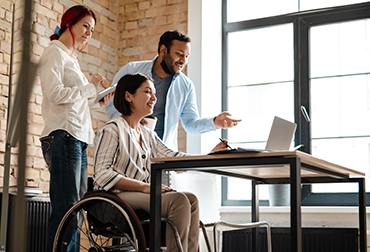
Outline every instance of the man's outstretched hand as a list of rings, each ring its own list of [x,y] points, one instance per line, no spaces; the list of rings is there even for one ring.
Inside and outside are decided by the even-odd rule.
[[[230,118],[231,114],[227,112],[222,112],[222,113],[215,117],[214,120],[215,125],[219,128],[225,129],[233,127],[238,125],[238,123],[242,120],[240,119],[234,119]]]

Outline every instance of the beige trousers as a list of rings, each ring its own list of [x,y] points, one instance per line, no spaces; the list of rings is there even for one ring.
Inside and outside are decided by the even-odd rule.
[[[172,221],[177,228],[179,233],[184,252],[197,252],[198,248],[199,230],[199,206],[197,197],[194,194],[186,192],[167,192],[162,194],[161,218],[167,218]],[[122,192],[117,195],[135,210],[142,209],[148,212],[150,211],[150,194],[147,194],[139,192]],[[177,252],[178,250],[173,232],[169,230],[168,224],[167,223],[166,240],[167,252]]]

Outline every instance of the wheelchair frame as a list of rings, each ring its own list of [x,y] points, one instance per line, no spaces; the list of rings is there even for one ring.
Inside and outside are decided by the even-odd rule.
[[[84,197],[67,211],[59,225],[55,237],[53,247],[53,252],[78,251],[99,252],[118,251],[132,252],[130,251],[141,252],[147,252],[145,236],[142,226],[150,223],[150,219],[139,220],[134,210],[114,193],[101,190],[99,191],[93,191],[86,193]],[[183,252],[180,237],[176,227],[173,222],[166,218],[162,218],[162,223],[168,223],[175,237],[177,246],[179,252]],[[114,213],[114,217],[107,216],[105,215]]]
[[[149,219],[140,220],[134,210],[124,201],[114,193],[101,190],[102,191],[93,191],[86,193],[84,197],[67,211],[59,225],[55,237],[53,247],[53,252],[79,251],[96,252],[113,252],[117,251],[124,252],[147,252],[145,236],[142,225],[151,223]],[[200,228],[202,229],[208,251],[211,252],[211,246],[206,231],[206,227],[213,227],[214,241],[215,251],[217,251],[218,244],[216,235],[218,226],[226,226],[230,228],[252,228],[260,226],[266,226],[268,233],[268,251],[271,251],[271,237],[269,224],[265,222],[242,224],[234,224],[220,221],[215,223],[204,224],[200,221]],[[162,223],[168,223],[171,229],[174,234],[179,252],[183,252],[180,238],[176,227],[170,219],[162,218]]]
[[[67,211],[58,227],[54,241],[53,252],[76,251],[100,252],[117,251],[125,251],[146,252],[146,246],[144,233],[139,220],[130,206],[113,193],[102,191],[88,192],[84,197]],[[94,216],[89,216],[90,215],[94,207]],[[114,214],[116,216],[107,216],[106,213]]]

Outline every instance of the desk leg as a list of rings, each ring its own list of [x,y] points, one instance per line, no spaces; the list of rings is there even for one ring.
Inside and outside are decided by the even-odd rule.
[[[360,240],[360,252],[366,252],[367,250],[367,234],[366,215],[366,198],[365,179],[363,178],[358,178],[359,190],[359,220]]]
[[[302,243],[301,222],[301,172],[300,174],[301,168],[300,158],[294,158],[290,164],[290,176],[291,198],[291,251],[302,252]]]
[[[258,222],[259,220],[259,197],[258,184],[256,181],[252,181],[252,189],[251,212],[252,216],[251,221],[254,222]],[[259,229],[258,227],[252,229],[252,251],[259,251],[258,248],[258,241]]]
[[[150,221],[151,219],[150,226],[150,252],[160,252],[161,232],[161,191],[162,173],[162,169],[156,169],[156,165],[152,163],[151,170],[151,182],[150,191],[151,189],[150,198]]]

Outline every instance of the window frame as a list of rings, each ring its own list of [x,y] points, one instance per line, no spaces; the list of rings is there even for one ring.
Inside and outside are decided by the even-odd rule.
[[[222,111],[228,111],[228,90],[227,86],[228,74],[227,64],[228,54],[228,33],[245,30],[285,24],[289,23],[293,23],[294,51],[294,117],[297,124],[297,129],[295,135],[295,145],[300,144],[304,145],[301,151],[311,154],[311,131],[309,122],[307,122],[300,110],[300,106],[304,106],[310,115],[310,87],[309,36],[310,28],[314,26],[358,20],[370,18],[370,2],[334,7],[299,12],[264,18],[235,22],[227,23],[227,0],[222,0]],[[312,193],[312,185],[302,185],[302,206],[357,206],[358,197],[353,196],[357,193]],[[221,206],[250,206],[250,200],[229,200],[227,197],[228,182],[226,177],[223,177],[221,183],[222,192],[221,195]],[[228,139],[228,134],[227,130],[222,130],[222,138]],[[370,191],[368,194],[366,205],[370,207]],[[261,200],[259,205],[268,205],[267,200]]]

